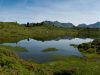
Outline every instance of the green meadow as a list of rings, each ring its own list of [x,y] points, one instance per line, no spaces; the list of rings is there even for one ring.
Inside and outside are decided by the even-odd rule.
[[[38,63],[30,60],[26,60],[28,61],[22,59],[15,54],[15,51],[27,51],[26,49],[19,47],[13,47],[0,45],[0,75],[99,75],[100,73],[100,57],[99,53],[100,45],[100,40],[95,40],[92,42],[86,43],[78,45],[72,45],[76,47],[77,47],[84,56],[83,58],[79,57],[73,57],[75,56],[69,57],[60,57],[54,56],[55,61],[48,62],[44,63]],[[70,28],[62,28],[51,26],[44,25],[29,27],[24,26],[14,22],[0,22],[0,42],[16,42],[20,40],[25,39],[32,38],[40,40],[47,40],[55,38],[64,36],[79,37],[85,37],[100,38],[100,29],[96,28],[76,28],[78,27]],[[43,51],[43,52],[54,51],[58,50],[55,48],[48,48],[44,50]]]
[[[1,33],[0,38],[2,41],[2,42],[5,41],[13,41],[17,40],[15,41],[22,39],[29,38],[33,38],[37,39],[46,40],[53,38],[55,38],[59,36],[64,36],[68,34],[69,36],[69,34],[72,35],[76,34],[76,30],[73,29],[72,28],[70,33],[70,29],[67,29],[66,31],[66,29],[49,26],[42,25],[44,26],[27,27],[23,26],[16,23],[0,23],[0,35]]]
[[[100,29],[96,28],[76,28],[78,27],[70,28],[61,28],[53,26],[44,25],[40,26],[42,25],[30,27],[26,27],[15,22],[0,22],[0,42],[9,42],[7,41],[11,42],[15,42],[16,40],[16,42],[23,39],[34,38],[34,39],[47,40],[63,36],[79,37],[87,37],[100,38]]]

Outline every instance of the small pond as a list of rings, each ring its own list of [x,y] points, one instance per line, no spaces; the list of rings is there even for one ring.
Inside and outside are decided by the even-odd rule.
[[[30,59],[41,63],[44,62],[52,61],[53,59],[52,55],[53,56],[76,56],[80,57],[84,56],[77,50],[79,49],[72,47],[74,46],[70,46],[70,44],[79,44],[89,42],[94,40],[90,38],[60,38],[60,39],[58,38],[53,40],[43,41],[33,39],[29,38],[31,39],[20,40],[20,41],[16,43],[17,42],[13,43],[2,43],[2,45],[13,46],[19,46],[27,49],[27,51],[20,52],[16,52],[17,55],[23,59],[28,60]],[[59,50],[55,51],[43,52],[44,48],[45,49],[48,48],[55,48]]]

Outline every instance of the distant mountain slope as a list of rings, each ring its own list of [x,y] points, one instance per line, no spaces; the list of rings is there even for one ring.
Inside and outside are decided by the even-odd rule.
[[[47,24],[48,25],[56,26],[58,27],[71,28],[76,26],[71,23],[61,23],[57,21],[52,21],[54,22],[50,21],[44,21],[43,23]],[[95,22],[97,23],[87,25],[85,24],[80,24],[77,26],[75,27],[87,28],[85,27],[92,28],[100,28],[100,22]]]
[[[56,21],[42,21],[44,22],[36,23],[29,23],[29,26],[33,26],[44,25],[54,26],[58,27],[69,28],[77,27],[82,28],[88,28],[86,27],[91,28],[100,28],[100,22],[95,22],[97,23],[86,25],[88,24],[80,24],[77,26],[76,26],[71,23],[63,23]],[[27,24],[20,24],[23,25],[27,26]]]
[[[95,22],[97,23],[91,24],[88,26],[91,28],[100,28],[100,22]]]
[[[100,28],[100,22],[95,22],[97,23],[87,25],[85,24],[80,24],[76,27],[87,28],[85,27],[92,28]]]
[[[68,28],[74,27],[75,26],[71,23],[61,23],[57,21],[52,21],[54,22],[50,21],[45,21],[42,23],[48,24],[46,25],[51,25],[59,27],[63,27]]]
[[[84,28],[89,27],[85,24],[80,24],[76,27],[80,27]]]

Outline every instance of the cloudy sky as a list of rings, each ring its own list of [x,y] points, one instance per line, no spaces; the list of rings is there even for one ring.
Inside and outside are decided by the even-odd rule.
[[[100,21],[100,0],[0,0],[0,21],[18,21],[19,23],[34,22],[40,22],[46,20],[54,21],[67,22],[71,22],[76,25],[82,23],[90,24],[95,22]]]

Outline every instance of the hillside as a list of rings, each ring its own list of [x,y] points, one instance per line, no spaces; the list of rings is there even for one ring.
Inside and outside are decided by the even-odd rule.
[[[66,28],[71,28],[75,26],[71,23],[63,23],[56,21],[44,21],[41,23],[45,23],[43,24],[54,26]]]
[[[100,28],[100,22],[95,22],[97,23],[87,25],[85,24],[80,24],[76,27],[87,28],[85,27],[92,28]]]

